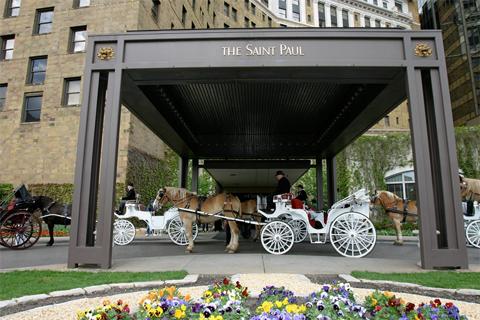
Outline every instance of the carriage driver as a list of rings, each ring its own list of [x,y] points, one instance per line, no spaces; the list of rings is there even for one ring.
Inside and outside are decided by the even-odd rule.
[[[126,196],[122,198],[120,202],[119,209],[116,213],[119,214],[124,214],[125,205],[127,201],[132,200],[136,200],[136,193],[134,188],[133,183],[129,182],[127,185],[126,194]]]

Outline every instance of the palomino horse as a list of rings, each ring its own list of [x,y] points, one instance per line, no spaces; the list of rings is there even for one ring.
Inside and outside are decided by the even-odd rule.
[[[241,206],[239,198],[230,194],[222,193],[216,195],[210,196],[202,202],[197,195],[183,188],[165,187],[158,191],[156,198],[153,205],[155,209],[160,208],[167,203],[171,203],[176,207],[180,209],[179,212],[180,218],[185,228],[186,235],[188,240],[188,245],[185,250],[189,253],[193,251],[194,245],[192,230],[192,224],[196,222],[201,224],[204,223],[212,223],[221,218],[213,216],[200,215],[180,210],[183,208],[193,210],[198,210],[210,214],[222,214],[227,217],[239,218],[241,215]],[[238,250],[239,242],[239,229],[235,221],[228,221],[229,226],[232,234],[230,241],[225,250],[229,253],[233,253]]]
[[[394,224],[397,238],[394,243],[396,245],[403,245],[403,239],[401,229],[401,222],[416,222],[418,217],[416,202],[411,200],[405,201],[393,193],[388,191],[377,191],[370,202],[374,205],[378,205],[382,206],[387,214]]]
[[[467,178],[460,176],[460,185],[461,195],[462,199],[464,199],[472,201],[476,201],[480,202],[480,180],[475,179]]]

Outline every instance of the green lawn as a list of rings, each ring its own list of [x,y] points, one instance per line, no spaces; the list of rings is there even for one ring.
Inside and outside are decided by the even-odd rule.
[[[60,271],[42,271],[16,271],[0,273],[0,300],[4,300],[27,295],[46,293],[59,290],[66,290],[76,288],[102,284],[145,281],[182,279],[187,275],[186,271],[147,272],[91,272],[69,271],[64,272]]]
[[[461,288],[476,289],[480,289],[480,272],[463,272],[441,271],[437,271],[417,273],[382,273],[359,271],[354,271],[350,274],[357,278],[373,280],[386,280],[400,282],[405,282],[418,284],[430,287],[447,288],[456,289]]]

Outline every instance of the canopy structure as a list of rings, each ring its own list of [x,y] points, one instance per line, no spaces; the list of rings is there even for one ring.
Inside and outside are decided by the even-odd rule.
[[[176,152],[181,156],[179,186],[186,187],[188,159],[192,160],[192,188],[197,189],[199,161],[226,190],[236,192],[268,192],[275,184],[272,172],[283,169],[294,180],[314,164],[317,169],[318,203],[322,203],[322,160],[326,159],[328,199],[332,204],[336,193],[335,155],[405,99],[409,101],[417,190],[421,215],[421,254],[423,267],[468,267],[464,240],[452,119],[441,34],[435,31],[302,29],[275,29],[229,30],[173,30],[89,36],[76,170],[72,231],[68,262],[70,267],[91,263],[106,267],[111,265],[112,216],[114,197],[120,105],[124,105]]]

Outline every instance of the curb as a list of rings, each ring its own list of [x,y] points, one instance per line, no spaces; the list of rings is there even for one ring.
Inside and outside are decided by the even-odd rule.
[[[426,291],[442,292],[446,292],[454,294],[459,294],[471,296],[480,296],[480,290],[472,289],[452,289],[446,288],[428,287],[416,284],[411,283],[399,282],[383,280],[376,280],[358,279],[350,275],[344,274],[340,274],[339,277],[346,281],[350,283],[363,283],[368,284],[387,285],[391,285],[401,287],[410,288],[414,288]]]
[[[11,307],[16,305],[42,301],[51,298],[67,297],[84,295],[94,293],[104,292],[113,289],[126,289],[137,288],[141,289],[149,287],[155,287],[165,285],[177,285],[192,284],[197,282],[199,275],[194,274],[185,276],[183,279],[174,280],[156,281],[135,282],[125,283],[116,283],[100,285],[90,286],[83,288],[77,288],[66,290],[54,291],[47,294],[42,294],[30,295],[7,300],[0,300],[0,310],[4,308]]]

